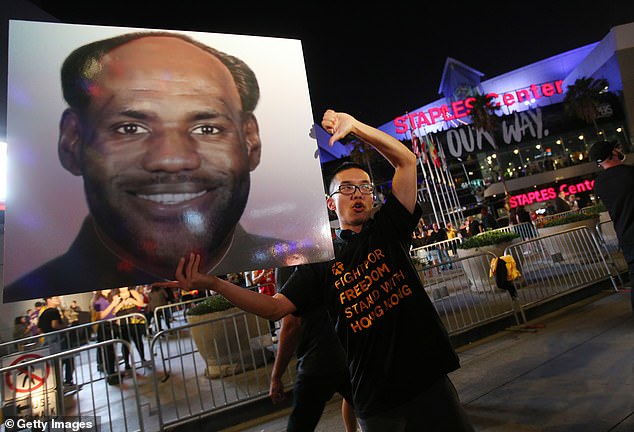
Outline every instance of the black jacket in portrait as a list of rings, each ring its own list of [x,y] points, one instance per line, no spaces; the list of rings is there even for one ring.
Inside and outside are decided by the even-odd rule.
[[[165,279],[135,266],[133,262],[120,258],[107,248],[99,238],[93,226],[93,221],[90,216],[85,219],[77,236],[66,253],[55,258],[4,287],[3,294],[3,302],[9,302],[113,288],[146,284]],[[289,255],[300,249],[297,243],[248,233],[238,224],[231,247],[220,263],[213,270],[214,275],[255,269],[286,266]],[[328,251],[324,251],[323,261],[328,259]]]

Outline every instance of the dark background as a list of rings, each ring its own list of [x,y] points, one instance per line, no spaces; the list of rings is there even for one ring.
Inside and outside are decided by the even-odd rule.
[[[64,23],[127,26],[242,34],[300,39],[302,41],[315,122],[320,121],[323,111],[329,107],[350,113],[371,125],[379,126],[398,116],[437,99],[442,72],[447,57],[452,57],[485,74],[487,79],[557,54],[602,40],[614,26],[634,21],[634,1],[545,1],[541,0],[518,2],[385,2],[375,5],[354,2],[354,7],[341,1],[293,3],[189,0],[171,1],[122,1],[8,0],[29,2]]]

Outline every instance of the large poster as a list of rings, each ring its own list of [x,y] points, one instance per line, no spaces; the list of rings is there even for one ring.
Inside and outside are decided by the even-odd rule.
[[[313,122],[301,43],[297,40],[221,34],[10,21],[8,88],[8,189],[5,229],[4,302],[142,284],[172,278],[179,257],[193,250],[201,254],[207,272],[221,274],[328,260],[333,254],[316,141],[308,135]]]

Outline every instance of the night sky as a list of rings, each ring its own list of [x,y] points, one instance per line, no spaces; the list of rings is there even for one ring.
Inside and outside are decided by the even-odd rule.
[[[282,37],[302,40],[314,118],[317,122],[328,107],[347,112],[372,125],[379,126],[398,116],[437,99],[443,66],[447,57],[452,57],[483,73],[487,79],[551,56],[601,40],[613,26],[634,21],[634,1],[597,1],[453,2],[437,2],[447,7],[433,6],[431,2],[385,2],[380,6],[344,6],[344,2],[300,3],[313,9],[309,12],[274,6],[278,2],[266,2],[266,6],[232,1],[231,6],[203,0],[193,1],[185,0],[164,4],[154,1],[113,1],[76,3],[56,0],[31,0],[35,4],[62,22],[86,24],[128,26]],[[475,5],[487,5],[475,11]]]

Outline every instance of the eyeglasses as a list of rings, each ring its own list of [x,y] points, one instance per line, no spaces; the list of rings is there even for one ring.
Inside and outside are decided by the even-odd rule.
[[[359,185],[348,184],[344,184],[339,186],[337,191],[332,192],[329,196],[332,197],[335,193],[340,193],[347,196],[354,194],[355,190],[358,189],[361,194],[369,195],[373,193],[375,188],[374,184],[367,183]]]

